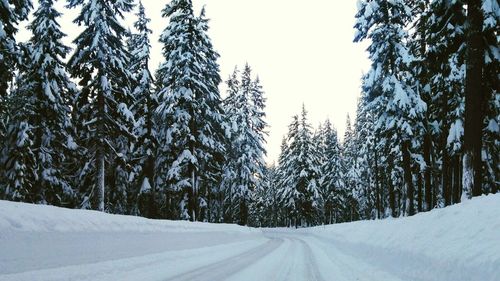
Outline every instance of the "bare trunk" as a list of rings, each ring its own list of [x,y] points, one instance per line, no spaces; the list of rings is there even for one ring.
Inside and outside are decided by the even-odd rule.
[[[105,202],[104,198],[105,186],[105,164],[104,153],[102,147],[99,147],[96,151],[97,176],[97,191],[98,209],[99,211],[104,212],[104,208]]]
[[[97,135],[98,139],[96,152],[96,156],[97,182],[96,186],[97,192],[98,210],[102,212],[105,210],[105,165],[104,138],[105,134],[104,129],[105,103],[103,93],[98,93],[97,101],[98,113]]]
[[[445,206],[449,206],[451,203],[451,189],[450,185],[451,181],[450,168],[450,160],[445,146],[443,151],[442,168],[442,194],[444,201]]]
[[[432,169],[431,160],[431,137],[428,132],[424,138],[423,151],[423,155],[426,166],[424,173],[425,191],[425,208],[428,212],[429,211],[433,208],[432,197],[431,174],[431,167]]]
[[[144,174],[151,188],[151,195],[149,198],[149,218],[155,218],[157,217],[156,202],[156,191],[154,169],[155,162],[154,157],[150,155],[147,159],[145,165],[144,170]]]
[[[414,215],[414,188],[412,178],[411,167],[410,146],[410,142],[409,140],[405,140],[402,144],[403,167],[404,173],[404,177],[405,181],[408,205],[408,215],[410,216]]]
[[[452,199],[453,203],[459,203],[460,201],[461,193],[461,189],[460,160],[460,156],[456,154],[453,158],[453,178]]]
[[[464,150],[465,148],[462,180],[465,193],[468,197],[481,195],[482,191],[482,161],[481,157],[482,141],[482,133],[484,114],[483,106],[485,95],[483,85],[484,53],[484,45],[482,36],[483,20],[483,16],[481,8],[482,0],[467,0],[467,7],[467,46],[466,50],[467,54],[466,69],[465,102]]]
[[[388,179],[389,191],[389,203],[391,215],[393,217],[397,217],[396,210],[396,198],[394,187],[390,178]]]
[[[196,203],[196,178],[194,168],[192,168],[191,173],[191,193],[189,205],[190,206],[190,210],[191,221],[196,221],[197,218],[196,213],[195,207]]]
[[[418,211],[419,213],[423,211],[423,192],[422,181],[422,177],[420,173],[417,173],[417,180],[418,192],[417,190],[418,196]]]

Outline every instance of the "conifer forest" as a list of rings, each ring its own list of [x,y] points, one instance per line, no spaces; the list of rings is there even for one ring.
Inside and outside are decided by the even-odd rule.
[[[266,100],[270,93],[251,64],[237,65],[232,73],[221,73],[218,54],[209,35],[210,22],[204,10],[194,10],[192,0],[164,0],[163,27],[152,26],[147,11],[140,0],[0,0],[0,199],[161,219],[238,224],[259,227],[301,227],[409,216],[458,203],[481,195],[498,193],[500,186],[500,94],[499,3],[494,0],[359,0],[352,41],[367,44],[371,70],[359,77],[362,83],[355,116],[348,116],[345,134],[340,135],[330,119],[317,126],[312,125],[306,103],[289,121],[288,132],[283,138],[279,158],[273,164],[266,160],[266,139],[272,127],[266,118]],[[82,28],[78,34],[65,35],[60,24],[62,13],[54,4],[61,1],[78,15],[72,20]],[[162,63],[154,70],[150,64],[152,40],[161,42]],[[31,36],[26,42],[18,39],[21,26],[26,26]],[[159,38],[152,38],[152,28],[164,30]],[[134,26],[125,26],[123,19],[134,17]],[[69,35],[72,45],[62,43]]]

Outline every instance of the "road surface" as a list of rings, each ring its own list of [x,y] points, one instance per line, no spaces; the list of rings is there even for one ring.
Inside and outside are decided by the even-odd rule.
[[[166,233],[126,233],[122,234],[112,233],[61,233],[40,233],[35,237],[23,239],[16,235],[17,239],[8,239],[4,236],[1,241],[15,241],[7,245],[0,245],[5,251],[10,251],[11,255],[4,255],[0,261],[0,280],[52,280],[158,280],[185,281],[230,280],[234,281],[255,280],[299,281],[356,280],[373,280],[373,272],[378,271],[339,248],[331,241],[293,230],[275,229],[244,235],[223,233],[203,233],[184,235],[170,235]],[[402,280],[389,275],[377,274],[387,280]],[[23,244],[16,245],[16,240]]]

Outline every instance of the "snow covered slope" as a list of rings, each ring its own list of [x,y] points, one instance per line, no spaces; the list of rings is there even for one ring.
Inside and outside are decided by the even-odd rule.
[[[364,261],[373,266],[382,268],[386,271],[401,278],[401,280],[443,280],[500,281],[500,194],[474,198],[474,199],[442,209],[437,209],[411,217],[400,219],[388,219],[380,221],[366,221],[342,224],[324,227],[319,227],[303,230],[319,240],[335,246],[344,253]]]
[[[253,229],[239,226],[153,220],[127,216],[110,215],[92,211],[72,210],[52,207],[0,201],[0,280],[302,280],[431,281],[463,280],[500,281],[500,195],[482,197],[443,209],[417,215],[409,218],[359,222],[297,230],[291,229]]]

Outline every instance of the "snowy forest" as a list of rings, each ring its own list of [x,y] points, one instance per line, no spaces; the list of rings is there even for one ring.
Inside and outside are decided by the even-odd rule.
[[[500,183],[500,154],[499,33],[500,10],[497,0],[359,0],[356,19],[354,42],[369,42],[370,71],[361,77],[362,87],[355,116],[347,117],[347,130],[341,137],[329,119],[314,129],[309,119],[306,105],[291,119],[277,164],[266,164],[266,138],[270,127],[266,120],[266,89],[250,65],[238,66],[228,78],[221,77],[218,61],[219,55],[208,34],[209,22],[204,9],[196,13],[191,0],[167,0],[162,12],[165,22],[160,38],[151,38],[150,20],[142,3],[134,0],[66,0],[66,7],[80,11],[74,21],[84,29],[68,47],[61,42],[65,36],[58,21],[62,15],[54,6],[54,0],[38,0],[37,8],[31,0],[0,0],[0,195],[0,199],[163,219],[200,221],[266,227],[297,227],[405,216],[445,207],[482,194],[498,193]],[[154,71],[150,70],[151,39],[162,42],[163,63]],[[27,18],[31,39],[20,43],[15,36]],[[130,28],[122,24],[123,17],[135,17],[135,24]]]

